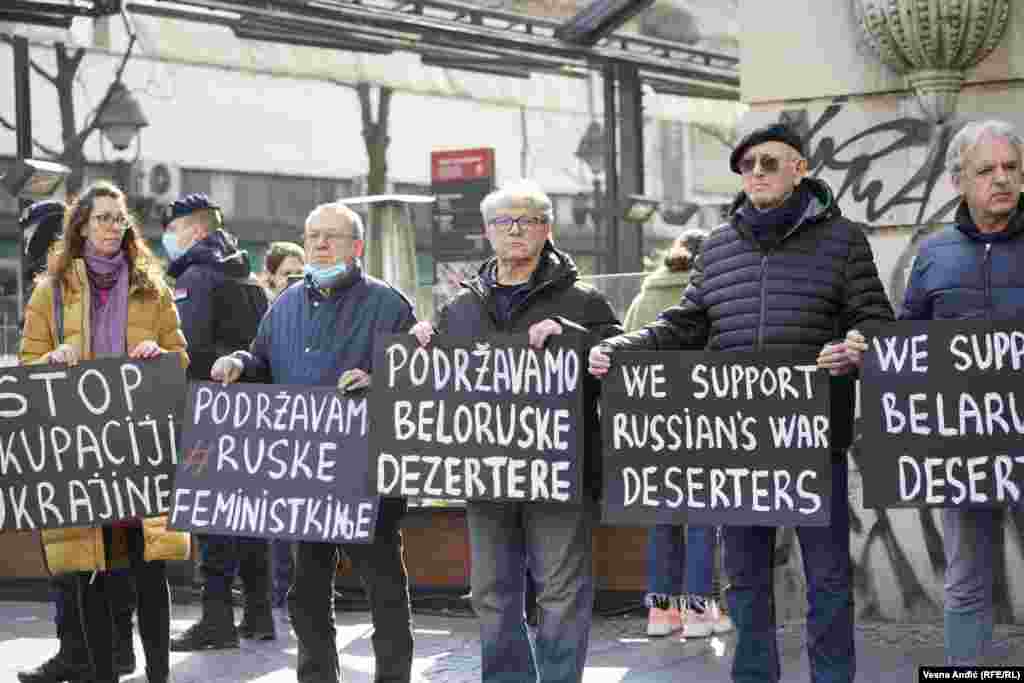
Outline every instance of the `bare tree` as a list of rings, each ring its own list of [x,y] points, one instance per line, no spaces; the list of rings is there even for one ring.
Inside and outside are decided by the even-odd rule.
[[[45,158],[59,162],[71,168],[72,172],[66,183],[66,191],[69,196],[78,193],[83,183],[86,160],[83,147],[98,127],[98,123],[115,90],[122,82],[124,71],[132,53],[137,38],[132,32],[127,48],[101,101],[87,116],[80,129],[75,111],[74,86],[77,75],[86,51],[82,46],[72,51],[62,42],[57,42],[54,46],[56,61],[56,71],[52,73],[46,70],[35,60],[30,61],[31,69],[56,88],[61,124],[62,148],[58,150],[33,139],[33,145]],[[16,130],[16,125],[0,113],[0,125],[12,131]],[[0,32],[0,42],[13,43],[13,35]]]

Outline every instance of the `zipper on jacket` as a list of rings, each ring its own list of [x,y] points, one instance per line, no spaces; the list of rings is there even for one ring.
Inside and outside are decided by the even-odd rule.
[[[762,253],[760,275],[760,313],[759,317],[756,344],[755,348],[759,351],[763,350],[765,321],[767,309],[766,294],[766,270],[768,257],[768,253]]]
[[[993,310],[993,306],[991,286],[991,251],[992,243],[988,241],[985,245],[985,255],[983,260],[983,264],[985,281],[985,299],[987,316],[989,320],[992,320]]]

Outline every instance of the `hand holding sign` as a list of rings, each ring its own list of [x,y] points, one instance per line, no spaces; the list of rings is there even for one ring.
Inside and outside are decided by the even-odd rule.
[[[415,324],[410,331],[417,339],[421,346],[428,346],[434,333],[434,328],[431,322],[427,321],[421,321]]]
[[[596,345],[590,350],[589,357],[589,371],[592,376],[599,378],[604,377],[608,372],[611,363],[610,352],[610,348],[604,345]]]
[[[865,338],[858,330],[850,330],[843,341],[825,344],[817,359],[817,366],[822,369],[828,369],[831,375],[844,375],[848,373],[855,367],[860,367],[863,359],[863,354],[868,348]]]
[[[551,319],[546,319],[537,323],[530,327],[528,332],[530,345],[537,349],[542,349],[549,336],[562,334],[563,330],[562,326],[557,322]]]
[[[353,393],[361,389],[369,388],[371,381],[371,375],[364,370],[357,368],[345,371],[340,377],[338,383],[338,390],[343,394],[348,394]]]
[[[211,369],[211,377],[214,381],[221,382],[225,386],[238,380],[241,376],[244,369],[241,361],[230,356],[224,356],[217,359]]]
[[[70,344],[62,344],[55,349],[49,352],[46,356],[46,360],[51,364],[65,364],[72,367],[77,365],[80,359],[80,355],[76,347]]]
[[[154,358],[164,353],[164,352],[155,341],[149,340],[142,341],[133,349],[129,352],[129,357],[133,359],[149,359]]]

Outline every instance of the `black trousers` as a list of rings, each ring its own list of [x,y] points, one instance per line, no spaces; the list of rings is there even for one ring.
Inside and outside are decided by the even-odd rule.
[[[135,581],[137,592],[137,621],[146,660],[146,674],[151,683],[167,679],[169,672],[170,611],[171,603],[165,562],[144,562],[144,542],[141,528],[127,529],[130,561],[130,572]],[[84,638],[90,666],[95,683],[116,683],[118,679],[115,664],[114,605],[119,587],[116,583],[117,579],[105,572],[75,574],[76,584]],[[103,529],[109,549],[109,529]]]
[[[265,539],[211,535],[198,535],[201,557],[200,570],[204,578],[204,599],[227,602],[231,601],[231,585],[236,574],[241,577],[247,607],[266,605],[269,609],[271,585],[270,570],[270,543]]]
[[[288,598],[291,621],[298,640],[297,680],[301,683],[339,683],[342,677],[336,642],[333,595],[336,571],[340,551],[349,558],[367,593],[374,627],[372,639],[376,665],[375,683],[410,683],[413,655],[413,638],[407,574],[404,562],[400,524],[406,508],[405,499],[383,499],[373,544],[338,544],[299,542],[296,549],[295,576]]]

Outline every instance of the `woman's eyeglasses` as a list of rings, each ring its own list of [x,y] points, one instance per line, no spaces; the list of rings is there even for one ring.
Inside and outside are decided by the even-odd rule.
[[[92,220],[99,224],[108,225],[114,225],[120,227],[126,226],[128,218],[125,214],[105,213],[91,215]]]

